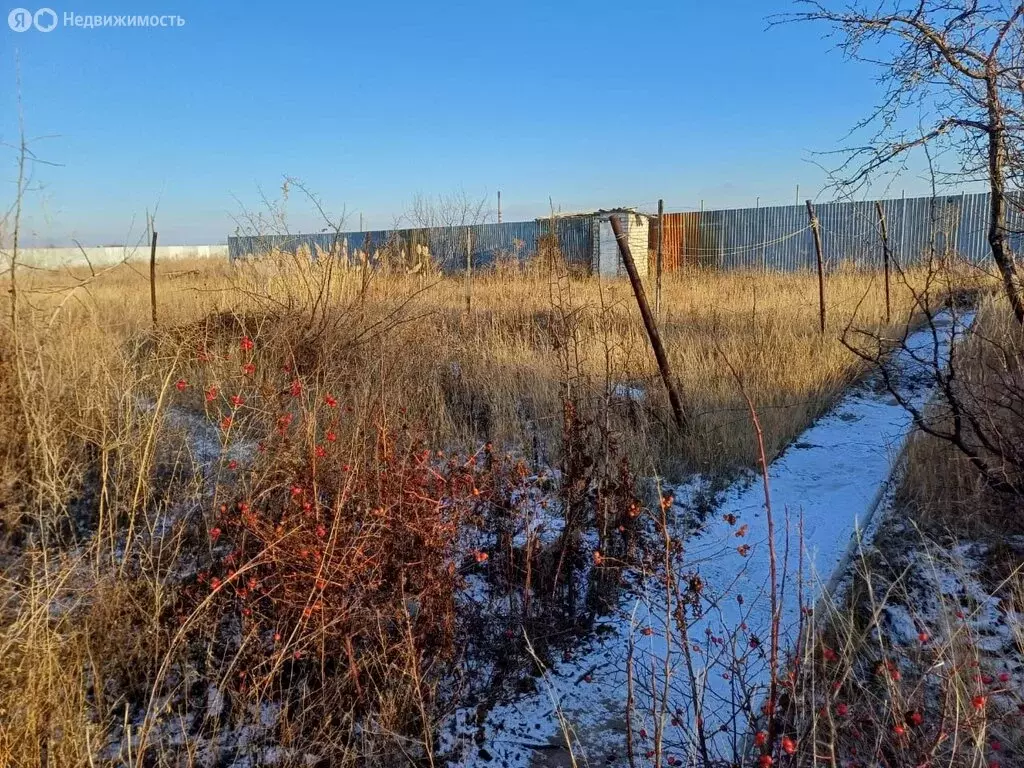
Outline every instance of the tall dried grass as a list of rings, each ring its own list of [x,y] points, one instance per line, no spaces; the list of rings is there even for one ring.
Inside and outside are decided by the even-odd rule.
[[[674,430],[628,283],[575,279],[536,267],[475,277],[467,315],[462,280],[341,270],[330,264],[285,260],[241,265],[176,263],[159,269],[159,328],[150,328],[147,277],[129,264],[97,274],[21,272],[16,312],[3,328],[0,363],[0,565],[0,763],[13,765],[196,764],[210,762],[212,745],[264,717],[271,702],[282,764],[329,754],[333,764],[387,764],[397,756],[431,762],[440,685],[446,677],[456,575],[438,566],[463,544],[447,512],[451,499],[483,492],[508,503],[508,489],[477,475],[480,450],[513,453],[508,472],[522,481],[524,464],[557,465],[567,445],[567,403],[602,421],[597,454],[624,456],[638,474],[727,473],[756,457],[745,405],[722,358],[726,356],[761,414],[768,454],[775,455],[862,372],[837,336],[849,321],[884,332],[879,276],[852,271],[831,275],[828,287],[831,333],[818,334],[815,279],[809,275],[686,272],[665,280],[663,337],[693,424],[685,438]],[[424,450],[454,454],[434,488],[414,463]],[[364,527],[363,515],[379,510],[401,510],[403,526]],[[894,316],[906,322],[911,290],[897,284]],[[289,506],[312,486],[326,507]],[[249,573],[274,587],[254,598]],[[327,539],[340,548],[330,556],[308,540]],[[471,479],[456,494],[449,485],[457,474]],[[220,744],[238,758],[252,745]],[[231,706],[213,706],[211,690],[228,698]]]
[[[218,314],[257,318],[264,324],[300,326],[312,311],[331,316],[318,322],[346,324],[312,340],[313,327],[305,330],[305,340],[327,355],[353,343],[378,345],[375,356],[388,362],[389,390],[431,422],[431,434],[443,443],[466,448],[485,438],[514,448],[540,443],[540,451],[552,451],[551,424],[558,421],[560,377],[553,294],[567,292],[580,369],[609,400],[630,453],[643,467],[675,472],[752,465],[757,456],[746,425],[745,407],[721,359],[725,355],[744,375],[744,383],[763,416],[769,458],[775,454],[863,371],[837,338],[855,313],[858,325],[874,331],[884,328],[883,295],[879,275],[849,270],[829,276],[827,290],[830,330],[824,337],[818,333],[816,278],[810,274],[689,272],[665,278],[661,332],[695,428],[685,441],[677,440],[665,420],[664,393],[627,281],[554,280],[541,269],[479,275],[473,280],[473,313],[465,316],[463,281],[398,275],[373,278],[361,299],[361,273],[336,271],[328,304],[317,303],[317,266],[260,263],[238,267],[196,261],[162,267],[158,283],[162,329],[190,327]],[[69,294],[63,288],[74,282],[51,273],[33,274],[23,289],[39,310],[25,331],[40,338],[39,320],[47,325],[45,348],[56,383],[88,376],[84,369],[125,360],[131,346],[149,333],[147,275],[123,265]],[[901,323],[912,304],[909,289],[899,280],[894,285],[894,318]],[[195,349],[165,350],[180,355],[186,373]]]

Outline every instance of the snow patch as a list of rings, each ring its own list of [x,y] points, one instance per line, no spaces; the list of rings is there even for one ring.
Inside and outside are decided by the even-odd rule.
[[[696,711],[701,711],[710,759],[732,762],[743,746],[739,741],[767,692],[771,625],[770,526],[762,483],[755,475],[736,480],[701,529],[689,536],[673,564],[676,575],[687,580],[699,610],[688,609],[687,654],[681,646],[676,595],[666,596],[664,575],[641,579],[604,628],[571,658],[545,671],[538,692],[499,702],[480,720],[477,708],[460,709],[443,730],[441,746],[451,752],[450,766],[493,764],[524,768],[561,749],[568,760],[567,741],[575,761],[625,767],[625,734],[629,660],[632,647],[633,727],[639,757],[648,749],[639,731],[664,728],[665,757],[692,754],[698,739]],[[887,482],[912,426],[911,418],[876,378],[854,388],[771,465],[769,472],[782,649],[791,648],[798,636],[803,606],[814,603],[845,564],[853,542],[872,517],[888,489]],[[931,397],[929,370],[934,361],[947,359],[952,342],[973,319],[945,313],[929,328],[916,332],[887,365],[900,394],[919,408]],[[694,498],[693,485],[675,491],[677,501]],[[894,617],[909,631],[906,617]]]

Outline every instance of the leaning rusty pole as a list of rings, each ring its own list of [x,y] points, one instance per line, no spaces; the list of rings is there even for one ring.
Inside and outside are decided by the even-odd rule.
[[[625,235],[614,213],[610,218],[610,223],[638,305],[659,369],[669,400],[677,427],[682,433],[685,429],[686,423],[681,399],[673,378],[666,353],[639,274],[637,270]]]

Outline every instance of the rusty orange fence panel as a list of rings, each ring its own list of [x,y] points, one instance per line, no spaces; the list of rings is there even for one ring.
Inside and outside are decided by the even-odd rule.
[[[663,272],[671,272],[707,264],[706,254],[715,251],[702,235],[699,212],[665,213],[663,220],[662,248],[663,252]],[[658,241],[658,224],[655,218],[651,223],[649,234],[649,247],[652,253],[656,252]]]

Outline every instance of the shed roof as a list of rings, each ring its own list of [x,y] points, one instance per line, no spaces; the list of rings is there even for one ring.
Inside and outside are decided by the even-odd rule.
[[[536,221],[545,221],[549,220],[553,217],[557,219],[568,218],[588,218],[597,216],[600,217],[618,213],[628,213],[649,218],[654,218],[651,214],[642,212],[633,207],[614,207],[607,209],[599,209],[592,211],[570,212],[557,212],[552,215],[537,218]]]

